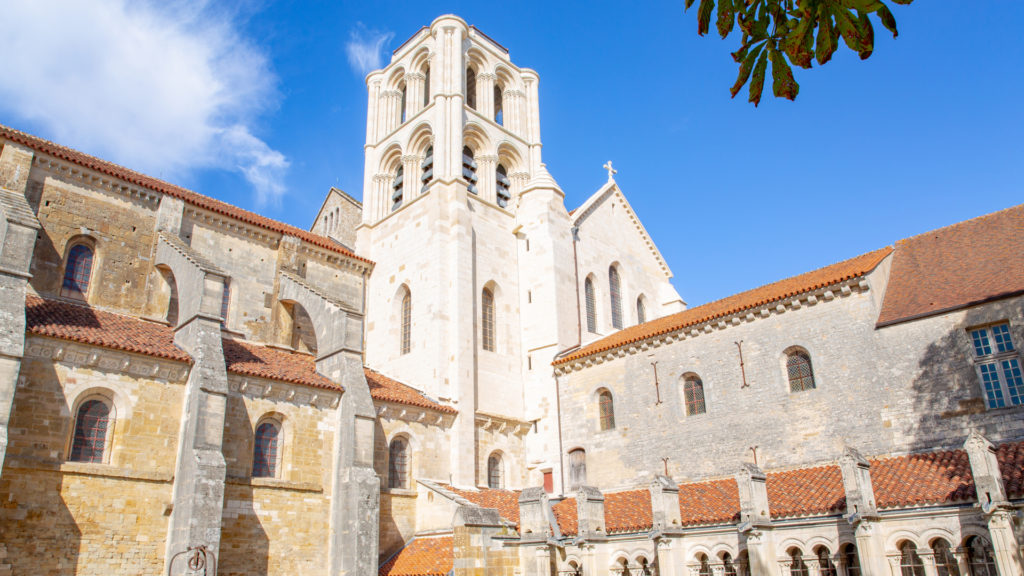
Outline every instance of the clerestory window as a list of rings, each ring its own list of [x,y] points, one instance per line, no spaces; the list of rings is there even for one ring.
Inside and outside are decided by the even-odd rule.
[[[693,416],[706,413],[706,409],[703,382],[696,374],[690,374],[685,376],[684,381],[684,394],[687,416]]]
[[[615,428],[614,411],[613,397],[609,391],[603,390],[599,395],[600,430],[604,431]]]
[[[71,451],[69,460],[77,462],[103,463],[108,435],[112,422],[110,406],[104,400],[92,399],[82,403],[78,409],[76,416]]]
[[[61,291],[61,296],[86,300],[91,277],[93,258],[93,250],[85,244],[78,244],[69,249]]]
[[[253,462],[252,476],[274,478],[277,474],[277,463],[279,447],[280,426],[273,422],[266,421],[259,424],[255,431]]]
[[[800,392],[816,388],[811,361],[809,354],[802,350],[792,350],[786,354],[786,363],[787,375],[791,392]]]
[[[621,292],[621,284],[618,269],[614,266],[609,267],[609,289],[611,308],[611,314],[612,324],[615,329],[623,329],[622,315]]]
[[[593,333],[597,332],[596,302],[595,295],[595,291],[592,279],[589,276],[585,281],[584,289],[585,293],[586,323],[588,332]]]
[[[1024,403],[1024,385],[1019,356],[1013,343],[1008,322],[974,329],[970,331],[975,354],[976,367],[980,376],[986,398],[986,402],[989,408],[1000,408]]]
[[[472,149],[467,146],[463,148],[462,165],[462,175],[467,184],[468,191],[473,194],[478,194],[478,190],[476,184],[478,180],[476,173],[478,166],[474,159],[474,153]]]

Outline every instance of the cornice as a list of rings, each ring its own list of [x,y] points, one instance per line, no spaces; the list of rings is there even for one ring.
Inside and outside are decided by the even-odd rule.
[[[191,369],[188,364],[146,355],[137,354],[86,344],[56,339],[47,336],[29,335],[25,348],[25,357],[51,360],[57,363],[76,368],[90,369],[140,378],[165,381],[175,383],[184,383]]]
[[[306,386],[256,377],[228,373],[228,385],[229,393],[255,399],[264,399],[279,402],[287,402],[299,405],[307,405],[322,409],[336,409],[341,399],[341,392],[321,389],[313,389]]]
[[[533,426],[531,422],[507,416],[488,413],[477,411],[475,415],[476,425],[486,431],[492,431],[499,434],[510,435],[523,436],[528,433]]]
[[[32,163],[38,168],[59,176],[66,180],[77,180],[90,187],[110,192],[131,201],[151,204],[154,209],[158,207],[162,194],[145,188],[130,184],[126,181],[91,170],[74,163],[58,159],[35,150],[35,156]]]
[[[449,427],[454,423],[456,415],[438,411],[429,408],[409,405],[390,401],[373,399],[378,418],[391,421],[398,420],[410,423],[419,423],[430,426]]]

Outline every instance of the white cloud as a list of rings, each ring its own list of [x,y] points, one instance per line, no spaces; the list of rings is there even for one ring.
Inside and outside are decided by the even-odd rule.
[[[47,137],[164,179],[180,178],[198,168],[228,168],[240,171],[253,187],[257,205],[278,202],[286,190],[282,179],[290,163],[284,156],[253,135],[252,123],[258,115],[277,103],[276,79],[263,52],[238,34],[232,16],[199,0],[182,0],[160,4],[114,0],[83,2],[76,0],[18,1],[4,2],[4,21],[14,24],[6,29],[4,70],[0,77],[0,112],[44,127]]]
[[[349,40],[345,46],[349,63],[353,70],[363,76],[374,70],[381,68],[383,64],[383,57],[382,52],[385,46],[393,38],[393,33],[387,31],[386,33],[368,29],[360,22],[350,32]]]

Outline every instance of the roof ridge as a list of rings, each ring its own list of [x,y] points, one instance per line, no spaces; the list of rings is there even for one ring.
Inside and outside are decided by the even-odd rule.
[[[896,241],[896,245],[908,242],[918,238],[949,230],[954,229],[963,225],[973,224],[979,220],[992,217],[1005,212],[1009,212],[1013,210],[1024,208],[1024,204],[1019,204],[1011,206],[964,220],[929,230],[910,236],[905,237]]]

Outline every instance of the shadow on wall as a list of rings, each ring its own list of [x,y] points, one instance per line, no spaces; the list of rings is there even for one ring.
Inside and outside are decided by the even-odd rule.
[[[393,516],[392,498],[388,492],[387,462],[388,446],[388,440],[379,419],[375,419],[374,446],[374,469],[380,480],[381,490],[379,512],[379,549],[378,564],[381,564],[405,546],[405,541]],[[372,382],[368,381],[371,389],[376,385]]]
[[[257,507],[254,502],[254,491],[252,486],[246,483],[233,483],[226,484],[220,550],[217,566],[219,576],[264,576],[268,574],[269,566],[269,539],[257,513]]]

